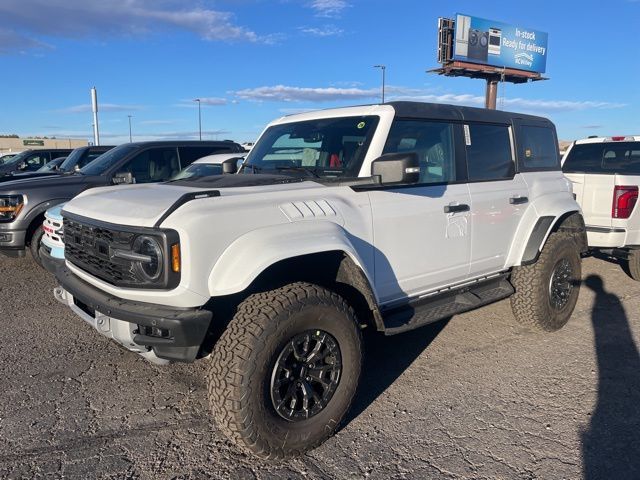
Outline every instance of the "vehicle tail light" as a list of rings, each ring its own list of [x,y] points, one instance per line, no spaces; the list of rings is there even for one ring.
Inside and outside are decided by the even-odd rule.
[[[616,218],[625,219],[629,218],[634,208],[638,198],[638,186],[620,186],[616,185],[614,189],[612,209],[612,218]]]
[[[624,136],[614,136],[610,138],[612,139],[610,140],[615,141],[623,141],[627,138]]]

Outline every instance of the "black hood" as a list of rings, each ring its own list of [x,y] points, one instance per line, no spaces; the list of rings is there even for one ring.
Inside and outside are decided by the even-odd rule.
[[[17,180],[22,180],[32,178],[40,178],[63,175],[58,172],[39,172],[34,172],[16,173],[0,176],[0,184]]]
[[[54,175],[34,177],[21,179],[15,177],[11,180],[0,183],[0,194],[11,193],[21,193],[22,191],[34,189],[48,189],[68,187],[72,189],[79,186],[86,185],[91,187],[110,184],[105,177],[97,176],[88,176],[76,174],[74,175]]]

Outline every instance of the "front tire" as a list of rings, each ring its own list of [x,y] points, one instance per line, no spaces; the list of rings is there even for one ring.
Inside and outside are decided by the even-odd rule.
[[[33,259],[40,267],[44,269],[44,266],[41,259],[39,251],[41,244],[42,239],[44,235],[44,230],[41,224],[34,232],[32,236],[29,248]]]
[[[564,233],[560,232],[550,235],[537,260],[534,264],[515,267],[511,276],[511,282],[516,290],[511,299],[511,305],[515,318],[520,324],[536,330],[550,332],[558,330],[567,323],[575,307],[578,298],[581,275],[581,262],[579,248],[572,236]]]
[[[209,402],[215,421],[223,433],[243,449],[266,459],[280,459],[301,454],[321,444],[335,431],[349,409],[358,384],[362,361],[362,344],[360,330],[353,311],[340,296],[319,286],[305,283],[293,283],[277,289],[252,295],[239,305],[237,312],[214,347],[208,368]]]

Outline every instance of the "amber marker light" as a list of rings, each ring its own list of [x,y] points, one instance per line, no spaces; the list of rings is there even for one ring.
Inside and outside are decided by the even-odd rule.
[[[181,266],[180,257],[180,247],[179,243],[177,243],[171,246],[171,260],[172,268],[173,272],[179,273],[180,271]]]

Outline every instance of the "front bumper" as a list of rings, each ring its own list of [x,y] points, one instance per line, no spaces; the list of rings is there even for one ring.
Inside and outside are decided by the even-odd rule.
[[[25,246],[26,230],[13,230],[6,228],[0,228],[0,254],[12,257],[25,257]]]
[[[198,308],[178,308],[121,299],[106,293],[80,279],[69,270],[63,261],[53,259],[49,257],[43,257],[43,262],[48,270],[53,271],[61,286],[54,290],[55,298],[70,307],[73,311],[101,334],[114,340],[129,350],[139,354],[156,363],[165,363],[169,361],[191,362],[195,360],[209,328],[212,316],[212,312]]]

